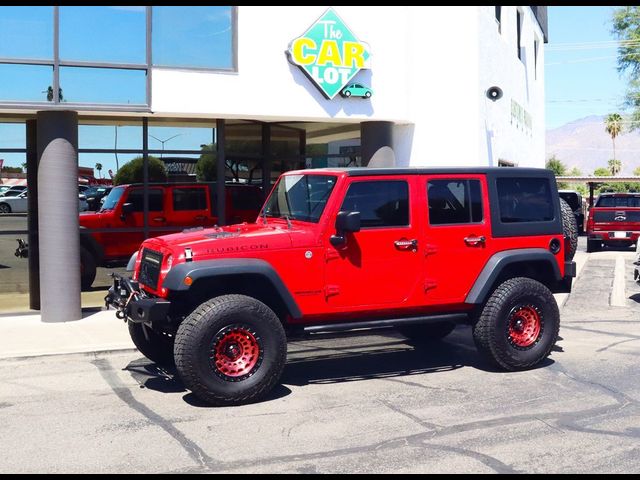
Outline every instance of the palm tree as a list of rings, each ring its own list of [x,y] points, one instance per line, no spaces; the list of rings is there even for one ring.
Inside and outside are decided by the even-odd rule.
[[[101,173],[102,167],[103,167],[101,163],[96,163],[95,166],[95,168],[98,172],[100,178],[103,178],[101,177]]]
[[[623,126],[622,122],[623,120],[621,116],[617,113],[613,113],[608,115],[605,120],[605,129],[607,133],[611,136],[613,145],[613,160],[617,159],[616,158],[615,147],[615,138],[622,133]]]
[[[610,159],[608,162],[609,169],[611,173],[612,177],[618,174],[621,170],[622,165],[621,161],[614,159]]]

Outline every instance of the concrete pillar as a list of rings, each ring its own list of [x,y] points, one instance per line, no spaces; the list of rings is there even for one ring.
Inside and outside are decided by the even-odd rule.
[[[39,162],[38,175],[38,207],[40,266],[40,291],[41,317],[43,322],[61,322],[81,319],[79,222],[78,207],[78,161],[77,157],[78,131],[77,113],[68,111],[43,111],[37,113],[37,141]]]
[[[225,183],[226,155],[226,128],[224,119],[218,119],[216,122],[216,189],[217,204],[218,225],[226,225],[226,187]]]
[[[379,167],[390,167],[396,165],[395,155],[393,151],[393,122],[379,121],[361,122],[361,140],[362,166]]]
[[[40,310],[39,257],[38,234],[38,185],[37,181],[38,169],[37,128],[37,123],[36,119],[26,120],[26,151],[27,173],[28,197],[28,237],[29,255],[28,259],[29,281],[29,305],[31,310]]]

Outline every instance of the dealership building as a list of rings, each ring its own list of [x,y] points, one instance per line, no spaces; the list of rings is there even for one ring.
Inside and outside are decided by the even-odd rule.
[[[32,6],[0,8],[0,156],[5,167],[26,167],[29,207],[26,218],[0,214],[0,265],[13,254],[8,245],[20,236],[29,238],[30,259],[16,259],[0,271],[0,312],[4,298],[24,296],[23,308],[41,309],[43,321],[61,321],[81,318],[81,307],[94,306],[108,280],[97,286],[92,297],[81,294],[79,272],[80,232],[77,210],[78,167],[96,167],[96,176],[110,178],[128,161],[141,156],[147,181],[149,157],[159,157],[171,173],[203,180],[198,164],[205,150],[216,156],[214,179],[261,185],[265,194],[281,172],[301,168],[352,166],[544,166],[544,45],[547,40],[547,9],[540,6],[381,6],[289,6],[119,7]],[[148,238],[170,229],[150,223],[146,198],[143,224],[135,228]],[[216,182],[218,222],[225,224],[225,182]]]

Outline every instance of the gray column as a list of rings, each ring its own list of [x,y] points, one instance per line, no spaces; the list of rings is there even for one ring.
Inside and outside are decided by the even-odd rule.
[[[29,279],[29,303],[30,309],[36,310],[40,309],[39,257],[38,234],[38,185],[37,181],[38,169],[37,128],[37,121],[33,119],[26,121],[26,152],[27,174],[28,196],[28,237],[29,255],[28,259]]]
[[[395,166],[395,157],[393,153],[393,147],[392,132],[393,122],[379,121],[361,122],[361,142],[362,166]],[[374,162],[370,165],[371,160],[376,157]]]
[[[272,160],[273,162],[271,147],[271,125],[267,123],[262,123],[262,180],[263,196],[265,200],[269,194],[271,189]]]
[[[38,219],[39,225],[41,317],[43,322],[61,322],[81,319],[80,274],[80,254],[78,208],[78,161],[77,154],[78,134],[77,113],[68,111],[44,111],[37,114],[37,140],[39,161],[38,176]]]

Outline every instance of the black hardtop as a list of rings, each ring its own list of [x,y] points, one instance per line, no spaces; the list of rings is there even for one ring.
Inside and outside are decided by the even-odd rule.
[[[465,174],[488,175],[515,177],[531,176],[534,177],[548,177],[554,175],[552,171],[544,168],[516,167],[417,167],[389,167],[381,168],[359,167],[349,167],[345,168],[327,168],[295,171],[295,173],[302,173],[306,171],[334,173],[345,173],[349,176],[372,176],[395,175],[423,175],[446,174],[464,175]]]

